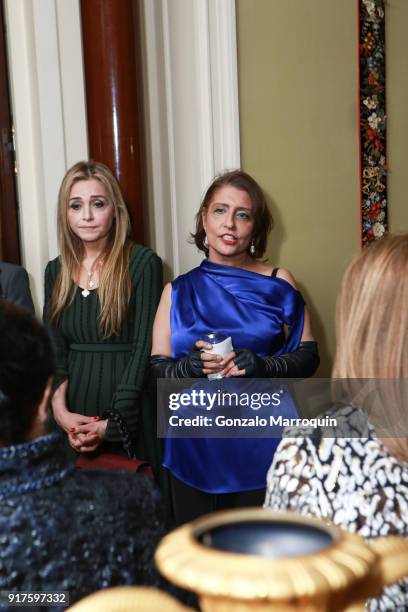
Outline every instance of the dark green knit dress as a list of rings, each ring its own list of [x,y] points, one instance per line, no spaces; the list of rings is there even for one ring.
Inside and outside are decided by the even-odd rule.
[[[59,258],[49,261],[45,273],[45,297],[44,320],[50,332],[56,350],[57,362],[56,386],[68,378],[67,404],[70,411],[85,415],[102,416],[107,409],[114,407],[122,414],[132,434],[138,431],[139,404],[146,375],[151,348],[153,322],[162,288],[162,267],[160,258],[151,250],[139,245],[133,245],[130,257],[130,269],[132,292],[127,317],[119,335],[102,340],[98,331],[98,317],[100,310],[97,290],[92,290],[87,297],[83,297],[78,286],[73,303],[64,308],[57,327],[50,322],[50,304],[53,287],[60,267]],[[120,448],[121,436],[116,424],[109,420],[106,432],[106,441]]]

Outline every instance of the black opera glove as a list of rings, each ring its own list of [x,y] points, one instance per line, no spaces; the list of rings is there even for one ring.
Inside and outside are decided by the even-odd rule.
[[[160,355],[152,355],[150,358],[150,376],[154,378],[175,378],[179,379],[184,378],[199,378],[204,377],[203,371],[204,365],[201,356],[200,350],[193,348],[191,352],[182,358],[176,359],[168,356]]]
[[[233,360],[235,366],[240,370],[245,370],[245,376],[253,378],[263,378],[267,376],[266,371],[264,360],[251,350],[249,349],[239,349],[234,351],[236,355]]]
[[[316,371],[319,365],[320,361],[317,342],[313,341],[302,341],[295,351],[281,355],[277,357],[270,356],[260,357],[248,349],[237,350],[234,362],[238,369],[245,369],[245,377],[273,378],[304,378],[311,377]]]

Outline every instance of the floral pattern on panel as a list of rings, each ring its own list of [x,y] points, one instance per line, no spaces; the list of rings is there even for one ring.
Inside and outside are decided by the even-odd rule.
[[[361,198],[362,242],[364,246],[373,240],[381,238],[388,229],[387,208],[387,182],[386,137],[385,88],[385,21],[384,0],[359,0],[360,20],[359,48],[360,52],[360,140],[361,162]]]

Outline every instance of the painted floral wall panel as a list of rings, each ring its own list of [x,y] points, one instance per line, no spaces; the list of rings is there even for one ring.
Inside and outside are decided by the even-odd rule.
[[[387,196],[386,129],[385,96],[385,13],[384,0],[359,0],[359,32],[360,86],[360,130],[361,182],[361,237],[363,246],[374,240],[381,238],[387,230],[388,226],[387,214]]]

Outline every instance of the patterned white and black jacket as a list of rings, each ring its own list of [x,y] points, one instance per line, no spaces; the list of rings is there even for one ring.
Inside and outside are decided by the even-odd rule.
[[[324,436],[302,430],[286,430],[285,435],[276,452],[268,474],[265,507],[277,510],[293,510],[307,516],[313,516],[330,520],[339,526],[360,535],[368,540],[377,536],[398,535],[408,536],[408,464],[393,457],[377,437],[373,427],[366,422],[364,437],[329,437],[327,429]],[[380,599],[371,599],[367,608],[372,611],[408,611],[408,579],[385,589]],[[356,430],[361,426],[361,411],[351,407],[344,407],[340,411],[351,427]]]

